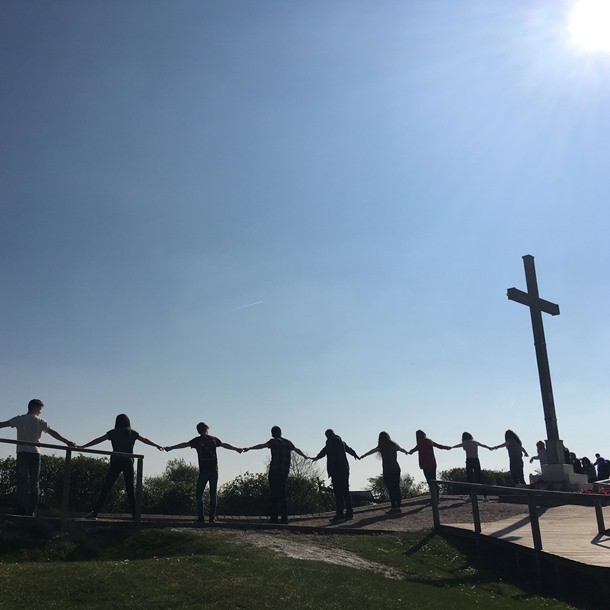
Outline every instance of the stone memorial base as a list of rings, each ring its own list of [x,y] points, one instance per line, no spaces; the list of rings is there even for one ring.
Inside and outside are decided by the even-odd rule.
[[[592,489],[592,485],[588,481],[588,477],[583,474],[575,474],[571,464],[547,464],[542,466],[542,475],[530,475],[530,484],[540,486],[544,483],[548,483],[549,489],[561,491],[582,491]]]

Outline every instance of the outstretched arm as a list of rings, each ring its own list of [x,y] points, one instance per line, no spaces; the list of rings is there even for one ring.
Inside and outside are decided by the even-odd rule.
[[[84,448],[96,445],[108,439],[107,434],[104,434],[104,435],[97,438],[81,446],[83,448]]]
[[[440,449],[449,450],[453,447],[445,445],[444,445],[431,441],[433,446]]]
[[[76,447],[75,443],[66,439],[60,434],[54,430],[50,428],[46,428],[46,432],[54,438],[62,442],[71,447]]]
[[[345,448],[346,452],[353,456],[355,459],[359,460],[361,459],[357,454],[352,448],[345,444]]]
[[[497,445],[491,448],[492,450],[496,450],[500,448],[506,447],[506,442],[503,443],[498,445]]]
[[[147,438],[142,436],[143,435],[139,435],[137,439],[148,445],[155,447],[160,451],[164,451],[164,448],[156,443]]]
[[[244,452],[246,452],[250,450],[257,450],[261,449],[268,448],[268,443],[263,443],[249,447],[243,449]]]
[[[235,451],[241,454],[244,451],[242,450],[244,449],[235,447],[227,443],[223,442],[220,446],[227,449]]]
[[[451,447],[454,448],[459,448],[463,447],[464,444],[462,443],[458,443],[460,444],[457,444]],[[481,446],[483,446],[482,444]]]
[[[190,441],[185,441],[187,442],[180,443],[172,446],[168,446],[164,447],[165,451],[170,451],[172,450],[185,448],[190,446]]]
[[[325,446],[316,456],[316,457],[311,458],[312,461],[316,461],[320,459],[326,455],[327,451]]]
[[[409,455],[409,452],[400,446],[398,446],[397,449],[399,451],[405,454],[405,455]]]
[[[523,454],[525,457],[529,457],[527,451],[522,447],[521,449],[523,453]]]
[[[299,449],[296,447],[294,447],[293,450],[295,452],[301,456],[306,459],[310,459],[309,456],[308,456]]]
[[[477,441],[477,445],[480,447],[483,447],[489,450],[493,450],[494,448],[484,444]]]
[[[0,422],[0,428],[10,427],[10,420],[6,420],[8,421],[4,421]]]
[[[377,452],[378,451],[378,447],[376,447],[365,453],[360,456],[360,459],[362,459]]]

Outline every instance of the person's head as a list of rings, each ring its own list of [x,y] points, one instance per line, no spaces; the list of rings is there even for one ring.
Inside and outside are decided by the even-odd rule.
[[[580,459],[583,466],[587,467],[591,465],[591,462],[588,457],[584,457]]]
[[[505,431],[505,441],[509,441],[510,440],[515,441],[520,445],[522,444],[519,437],[518,436],[515,432],[509,429]]]
[[[271,430],[271,434],[273,438],[280,438],[282,434],[281,428],[278,426],[273,426]]]
[[[28,406],[28,414],[39,414],[41,410],[44,407],[44,403],[39,399],[33,399],[29,401]]]
[[[598,454],[597,452],[595,455],[596,458],[599,458],[600,456],[599,452]]]
[[[326,439],[330,439],[336,436],[335,432],[331,429],[330,428],[325,431],[325,436],[328,438]]]
[[[131,427],[129,417],[125,414],[120,414],[116,416],[115,425],[115,429],[123,428],[127,429]]]
[[[200,435],[204,435],[208,433],[209,427],[206,423],[202,422],[199,422],[196,427],[197,431]]]
[[[462,437],[462,442],[473,440],[473,435],[468,432],[463,432]]]
[[[426,433],[420,429],[416,431],[416,441],[419,442],[425,439],[426,437]]]
[[[536,445],[537,450],[543,450],[546,448],[545,443],[545,442],[541,440],[537,442]]]
[[[383,431],[379,433],[378,440],[378,445],[381,446],[385,444],[393,443],[393,442],[390,436],[386,431]]]

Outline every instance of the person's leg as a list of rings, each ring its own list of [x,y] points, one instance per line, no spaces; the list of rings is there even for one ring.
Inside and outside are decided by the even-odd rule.
[[[132,460],[128,458],[124,458],[121,465],[125,483],[126,493],[132,517],[135,519],[135,503],[134,480],[134,464]]]
[[[111,489],[121,472],[120,464],[117,464],[117,461],[111,459],[104,483],[94,507],[93,511],[89,515],[93,517],[96,517],[99,511],[104,504]]]
[[[37,509],[40,493],[40,488],[39,484],[41,465],[41,455],[38,453],[28,453],[29,489],[29,505],[28,510],[29,514],[34,515]]]
[[[204,509],[203,496],[205,488],[208,482],[208,472],[200,470],[197,482],[196,491],[196,500],[198,515],[198,521],[204,521],[204,516],[205,514]]]
[[[474,475],[475,477],[474,470],[475,472],[474,465],[474,459],[472,458],[466,458],[466,477],[468,482],[470,483],[474,482]]]
[[[521,477],[519,465],[517,460],[510,460],[509,464],[509,468],[514,487],[515,486],[521,483]],[[521,463],[521,473],[523,466]]]
[[[473,465],[473,482],[476,483],[481,484],[482,482],[482,477],[481,466],[479,458],[474,458]]]
[[[342,518],[344,515],[344,493],[342,477],[336,475],[331,477],[336,506],[336,518]]]
[[[217,497],[218,474],[217,470],[209,474],[209,480],[210,502],[209,521],[214,522],[216,517]]]
[[[274,523],[278,523],[278,516],[280,499],[279,498],[279,493],[278,474],[269,472],[269,476],[270,498],[270,522]]]
[[[287,503],[286,492],[288,472],[278,477],[278,483],[279,487],[278,492],[280,519],[280,523],[288,523],[287,512]]]
[[[397,509],[400,509],[401,505],[401,499],[402,501],[401,495],[400,484],[401,472],[402,471],[398,470],[393,473],[392,479],[392,483],[394,500],[394,504]]]
[[[18,514],[27,514],[29,502],[28,501],[28,484],[29,466],[27,458],[27,452],[18,452],[16,459],[16,488],[17,496],[16,500]]]
[[[343,488],[344,492],[345,512],[346,518],[351,519],[353,516],[353,509],[351,496],[349,486],[349,472],[346,472],[344,478],[344,484]]]

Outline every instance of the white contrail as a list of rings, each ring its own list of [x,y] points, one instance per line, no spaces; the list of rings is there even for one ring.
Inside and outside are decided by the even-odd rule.
[[[252,303],[237,307],[226,310],[224,313],[228,313],[238,311],[243,309],[252,307],[263,303],[262,299],[261,301],[254,302]]]

